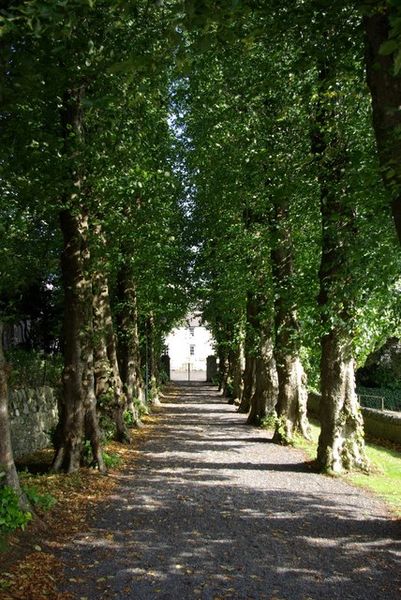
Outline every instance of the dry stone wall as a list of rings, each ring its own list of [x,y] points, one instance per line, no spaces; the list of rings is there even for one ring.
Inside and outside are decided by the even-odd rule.
[[[24,455],[49,446],[51,445],[51,434],[58,422],[57,395],[55,390],[49,387],[43,387],[34,389],[19,389],[11,391],[9,397],[9,409],[11,425],[11,433],[12,443],[15,459]]]
[[[401,442],[401,412],[382,411],[369,408],[360,408],[363,416],[365,432],[372,436],[400,444]],[[315,416],[319,415],[320,394],[311,391],[308,396],[308,412]]]

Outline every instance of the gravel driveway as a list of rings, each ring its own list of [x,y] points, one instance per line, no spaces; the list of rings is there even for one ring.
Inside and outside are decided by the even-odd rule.
[[[401,598],[401,523],[392,519],[379,501],[339,480],[311,473],[304,463],[302,451],[273,445],[267,432],[251,428],[245,424],[245,418],[223,401],[214,388],[194,383],[180,386],[166,398],[157,427],[152,436],[143,442],[139,459],[122,476],[118,492],[94,511],[91,529],[61,551],[66,570],[66,590],[86,599],[193,599],[318,600],[329,599],[393,600]]]

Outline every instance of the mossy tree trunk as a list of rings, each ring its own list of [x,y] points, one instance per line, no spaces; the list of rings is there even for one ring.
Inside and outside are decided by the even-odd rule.
[[[310,435],[307,414],[307,393],[306,378],[299,355],[300,349],[300,339],[296,303],[293,292],[294,288],[293,246],[290,213],[290,204],[288,198],[283,197],[274,201],[273,206],[273,214],[270,221],[272,244],[271,256],[275,295],[275,346],[274,353],[278,377],[278,396],[276,408],[277,416],[277,422],[273,439],[277,443],[286,444],[290,443],[295,432],[299,432],[308,439]]]
[[[60,406],[60,418],[57,430],[56,451],[52,467],[55,472],[63,470],[69,473],[78,470],[81,464],[84,440],[88,439],[90,443],[94,462],[101,471],[105,470],[101,449],[101,438],[96,409],[96,399],[94,385],[92,282],[90,264],[90,255],[88,238],[89,222],[89,214],[84,204],[84,194],[82,188],[83,177],[78,162],[83,146],[83,124],[82,101],[84,94],[83,86],[69,89],[64,96],[61,117],[65,156],[70,161],[71,193],[64,198],[63,206],[60,212],[60,225],[63,238],[63,250],[61,260],[61,266],[64,291],[64,320],[63,335],[64,351],[63,394]]]
[[[372,99],[373,122],[384,183],[390,195],[392,212],[399,240],[401,244],[401,137],[399,133],[401,126],[401,75],[395,71],[395,59],[399,50],[396,40],[391,52],[383,53],[379,51],[384,43],[388,42],[391,29],[390,19],[400,19],[400,9],[394,4],[391,8],[388,3],[378,3],[372,6],[372,13],[364,17],[364,22],[366,37],[366,60],[367,80]]]
[[[251,400],[253,396],[255,391],[256,373],[256,359],[254,355],[249,353],[245,357],[245,365],[243,381],[243,390],[241,402],[238,409],[238,413],[248,414],[251,406]]]
[[[229,404],[240,403],[241,402],[243,386],[242,385],[241,353],[241,346],[238,342],[230,346],[228,353],[228,373],[225,394],[229,399]]]
[[[21,509],[29,509],[29,504],[21,488],[14,460],[11,439],[10,423],[8,407],[8,366],[5,359],[3,348],[3,322],[0,321],[0,470],[1,474],[0,481],[0,486],[8,486],[12,488],[18,496]]]
[[[63,341],[64,346],[63,394],[61,404],[60,419],[57,432],[56,452],[53,463],[53,470],[57,472],[63,470],[69,473],[80,469],[84,439],[89,439],[92,450],[93,458],[100,470],[104,470],[100,441],[101,439],[96,410],[96,398],[94,386],[93,325],[92,302],[92,289],[91,276],[88,270],[89,251],[88,246],[88,216],[83,210],[77,214],[72,214],[70,210],[63,210],[59,216],[64,240],[64,247],[62,257],[62,270],[65,300]]]
[[[248,424],[259,426],[268,415],[273,413],[277,398],[277,374],[273,352],[274,345],[273,340],[274,334],[272,322],[272,318],[269,314],[270,310],[267,305],[265,293],[259,292],[248,296],[250,303],[247,310],[247,318],[249,325],[249,332],[252,337],[252,344],[254,357],[255,371],[255,376],[252,395],[250,399],[250,412],[247,420]]]
[[[317,464],[322,471],[337,473],[354,467],[366,468],[363,422],[355,390],[354,365],[352,350],[355,287],[351,285],[351,260],[356,238],[355,213],[353,200],[347,195],[347,187],[341,185],[347,166],[347,153],[345,143],[338,135],[334,122],[335,116],[335,104],[330,104],[331,95],[326,93],[330,87],[333,65],[322,65],[320,73],[320,94],[312,130],[312,149],[317,163],[320,189],[322,228],[322,253],[319,273],[320,285],[319,297],[323,334],[321,340],[321,394],[320,414],[321,430],[318,447]]]
[[[349,336],[343,336],[339,328],[335,328],[322,338],[321,379],[321,396],[320,411],[321,433],[319,439],[317,462],[322,471],[336,473],[354,468],[367,468],[364,445],[363,420],[355,391],[354,364]]]
[[[123,385],[123,390],[127,400],[127,406],[132,415],[134,425],[140,426],[139,406],[142,404],[145,410],[145,396],[144,383],[141,371],[141,360],[139,340],[138,315],[136,287],[134,278],[128,267],[126,266],[119,271],[117,288],[118,298],[118,309],[117,313],[118,335],[118,339],[117,352],[121,378]]]
[[[238,412],[245,414],[248,414],[251,404],[251,399],[255,390],[256,366],[256,339],[255,324],[256,306],[254,296],[250,291],[247,293],[245,337],[244,349],[245,353],[245,365],[243,381],[243,390],[242,397]]]
[[[274,347],[271,328],[264,326],[261,331],[261,339],[259,343],[259,350],[257,358],[255,360],[255,374],[256,376],[254,393],[251,399],[251,406],[249,415],[247,421],[248,424],[259,426],[267,416],[273,414],[277,400],[278,383],[276,367],[273,352]]]
[[[94,322],[94,333],[95,345],[94,349],[95,387],[96,396],[99,409],[113,420],[116,430],[116,439],[123,443],[131,443],[130,435],[124,420],[124,413],[127,407],[127,402],[120,374],[117,356],[116,341],[110,304],[109,288],[106,273],[106,265],[98,264],[93,277],[93,300]],[[102,232],[98,229],[97,236],[104,248],[105,242]]]
[[[322,323],[325,332],[321,339],[321,398],[320,411],[321,433],[319,439],[317,462],[322,471],[339,472],[353,468],[367,468],[364,444],[363,421],[355,390],[354,361],[352,350],[353,333],[352,326],[352,315],[353,305],[352,296],[345,293],[346,287],[347,256],[352,238],[353,209],[337,194],[331,194],[329,187],[322,186],[323,195],[321,204],[323,239],[322,256],[320,270],[320,287],[319,302],[321,307]]]
[[[227,388],[228,368],[228,363],[227,352],[224,346],[220,343],[218,346],[218,351],[219,367],[218,374],[219,380],[218,391],[223,393],[224,396]]]
[[[146,328],[147,354],[147,358],[149,378],[149,394],[150,402],[154,405],[160,405],[159,386],[159,369],[160,345],[158,342],[154,316],[152,313],[146,321]]]

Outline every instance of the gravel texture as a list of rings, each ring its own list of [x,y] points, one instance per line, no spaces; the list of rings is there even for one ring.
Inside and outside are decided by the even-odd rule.
[[[301,451],[273,445],[267,432],[251,428],[245,424],[245,417],[223,401],[214,388],[194,383],[177,387],[165,399],[157,429],[142,445],[138,460],[122,475],[118,492],[94,510],[90,531],[74,539],[60,551],[65,568],[65,591],[73,592],[80,599],[146,599],[159,598],[171,600],[201,599],[308,600],[334,599],[393,600],[401,598],[401,526],[378,500],[338,479],[314,474],[304,463],[305,457]]]

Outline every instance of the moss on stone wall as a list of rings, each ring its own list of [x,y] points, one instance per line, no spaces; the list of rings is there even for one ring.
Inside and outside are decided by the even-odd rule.
[[[387,411],[383,411],[369,408],[363,408],[361,409],[364,420],[364,426],[365,432],[374,437],[388,440],[397,443],[401,443],[401,413]],[[308,396],[308,413],[316,417],[319,417],[319,412],[320,394],[311,391]]]
[[[41,388],[29,389],[22,388],[10,392],[9,403],[9,407],[11,426],[11,436],[15,459],[21,456],[51,445],[51,434],[57,424],[58,419],[57,398],[55,390],[49,387],[39,387]]]

